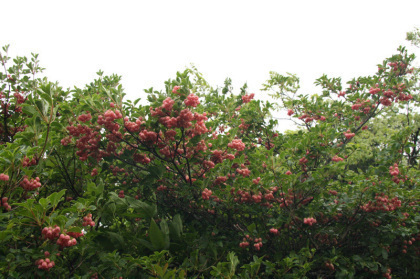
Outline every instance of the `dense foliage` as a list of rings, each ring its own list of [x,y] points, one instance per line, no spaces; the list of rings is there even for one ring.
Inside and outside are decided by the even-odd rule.
[[[411,66],[414,59],[404,48],[381,64],[374,75],[355,79],[342,86],[340,78],[322,77],[315,81],[321,87],[321,94],[302,95],[298,93],[299,81],[296,76],[271,73],[263,89],[273,97],[274,102],[262,102],[249,93],[246,86],[236,91],[228,78],[222,87],[212,88],[195,69],[187,69],[166,82],[164,91],[146,90],[149,104],[141,105],[139,101],[125,100],[119,76],[105,76],[99,71],[97,79],[82,89],[66,90],[38,76],[42,70],[37,56],[9,58],[5,46],[0,56],[3,69],[0,75],[0,188],[1,192],[0,227],[0,272],[4,278],[389,278],[420,278],[419,149],[418,70]],[[302,127],[295,132],[277,133],[278,123],[271,116],[274,111],[283,109]]]

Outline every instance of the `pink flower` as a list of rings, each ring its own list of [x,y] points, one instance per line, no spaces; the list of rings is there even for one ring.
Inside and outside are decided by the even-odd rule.
[[[172,93],[177,94],[179,94],[178,90],[182,87],[180,86],[174,86],[172,92]]]
[[[186,105],[187,106],[198,107],[196,106],[200,104],[199,99],[199,97],[192,93],[193,94],[188,95],[184,102]]]
[[[3,173],[1,173],[0,176],[0,180],[7,181],[9,180],[9,176]]]
[[[212,191],[207,189],[208,188],[205,188],[202,193],[202,198],[205,200],[209,200],[211,195],[212,195]]]
[[[232,141],[232,142],[228,144],[228,147],[234,149],[238,150],[239,151],[243,151],[245,149],[245,145],[242,141],[241,139],[235,139],[233,140]]]
[[[355,133],[351,133],[351,131],[350,130],[346,130],[348,131],[343,133],[347,139],[350,139],[355,136]]]
[[[394,166],[390,166],[389,168],[389,172],[392,176],[396,176],[399,175],[400,172],[399,171],[398,164],[396,163],[395,162]]]
[[[254,98],[255,94],[253,93],[251,94],[242,96],[242,100],[244,103],[248,103],[249,102]]]
[[[78,120],[82,122],[86,122],[92,119],[92,117],[90,113],[86,114],[83,114],[78,117]]]
[[[304,224],[307,224],[311,226],[316,223],[317,223],[316,219],[312,217],[308,218],[304,218]]]

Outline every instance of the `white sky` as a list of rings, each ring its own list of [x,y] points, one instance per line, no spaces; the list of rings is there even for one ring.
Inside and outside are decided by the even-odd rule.
[[[45,74],[52,81],[57,81],[66,88],[76,86],[81,87],[95,78],[99,68],[107,74],[115,73],[123,76],[122,83],[130,99],[141,97],[145,99],[143,89],[151,87],[162,90],[164,81],[174,76],[192,62],[213,86],[222,86],[226,77],[231,77],[238,91],[244,82],[248,83],[250,93],[255,92],[258,98],[264,98],[259,91],[263,82],[268,79],[270,71],[295,73],[300,77],[302,92],[314,92],[313,81],[324,73],[332,77],[342,76],[345,80],[362,75],[371,75],[376,71],[378,63],[395,53],[398,46],[405,43],[405,33],[420,25],[420,0],[378,1],[369,0],[333,1],[244,1],[223,0],[201,1],[197,0],[189,1],[96,1],[92,0],[76,1],[17,1],[2,1],[0,45],[10,44],[10,55],[29,56],[31,52],[39,53],[42,66],[46,68]]]

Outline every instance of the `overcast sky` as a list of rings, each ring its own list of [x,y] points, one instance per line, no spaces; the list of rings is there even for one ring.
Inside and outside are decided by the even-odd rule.
[[[213,86],[221,86],[226,77],[231,77],[237,90],[246,81],[250,91],[262,99],[261,85],[269,76],[269,71],[296,73],[300,77],[302,92],[313,92],[315,79],[325,73],[332,77],[342,76],[345,80],[356,76],[373,74],[382,60],[395,53],[398,46],[405,43],[406,32],[420,26],[420,0],[384,1],[360,0],[342,1],[263,1],[200,0],[186,1],[95,1],[91,0],[77,1],[16,1],[1,2],[1,15],[2,29],[0,39],[0,45],[10,44],[10,55],[28,55],[32,52],[39,53],[42,66],[46,68],[45,74],[52,81],[57,81],[66,88],[76,86],[81,87],[95,78],[99,68],[107,74],[115,73],[123,76],[122,83],[129,98],[144,97],[143,89],[151,87],[162,89],[164,81],[174,76],[192,62]]]

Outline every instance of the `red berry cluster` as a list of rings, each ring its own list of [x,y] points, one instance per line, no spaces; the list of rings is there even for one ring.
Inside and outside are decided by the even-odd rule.
[[[236,171],[236,172],[244,177],[248,177],[251,173],[251,171],[243,164],[241,164],[241,168],[237,168]]]
[[[124,190],[121,190],[118,195],[120,198],[124,198],[125,197],[124,192]]]
[[[81,225],[86,226],[91,226],[91,227],[95,226],[95,222],[93,221],[92,220],[92,214],[89,213],[88,215],[83,218],[83,224]]]
[[[65,232],[70,236],[75,238],[79,238],[85,235],[84,234],[83,232],[78,233],[80,232]]]
[[[390,166],[389,169],[389,173],[393,176],[398,176],[400,172],[399,171],[398,164],[396,163],[395,162],[394,166]]]
[[[44,227],[42,231],[42,236],[43,234],[45,238],[52,240],[58,237],[60,237],[59,236],[61,230],[59,226],[55,225],[53,229],[53,227]]]
[[[325,266],[332,271],[336,268],[334,266],[331,262],[327,262],[326,261]]]
[[[412,237],[412,239],[411,237],[408,241],[406,240],[405,239],[403,243],[405,244],[401,247],[403,248],[402,253],[405,253],[403,254],[407,253],[408,246],[406,245],[412,245],[414,241],[415,243],[416,239],[417,238]]]
[[[188,95],[184,102],[186,106],[189,106],[196,107],[200,104],[198,96],[196,96],[196,95],[192,93],[193,94]]]
[[[392,278],[391,273],[391,268],[388,268],[386,272],[382,274],[384,278],[389,279],[391,279]]]
[[[235,139],[233,140],[232,141],[232,142],[228,144],[228,147],[234,149],[238,150],[239,151],[243,151],[245,149],[245,145],[242,141],[241,139]]]
[[[176,94],[180,94],[179,91],[181,88],[181,86],[174,86],[172,92],[172,93]]]
[[[308,162],[308,159],[305,157],[301,157],[303,158],[299,159],[299,164],[304,165]]]
[[[8,203],[8,199],[7,197],[3,197],[2,199],[1,197],[1,206],[5,208],[7,211],[11,210],[11,207]]]
[[[370,102],[370,100],[365,100],[357,99],[355,105],[354,103],[351,107],[351,109],[355,111],[359,111],[365,114],[367,114],[370,112],[371,108],[375,108],[375,104],[372,105]],[[358,120],[357,117],[356,120]]]
[[[337,162],[345,160],[344,159],[336,155],[332,157],[332,161]]]
[[[87,114],[83,114],[78,117],[78,120],[84,123],[91,120],[92,118],[91,114],[89,113]]]
[[[242,96],[242,99],[243,103],[247,103],[249,102],[254,98],[255,94],[253,93],[251,93],[251,94]]]
[[[39,177],[34,178],[36,179],[30,179],[29,181],[27,176],[26,175],[20,184],[25,190],[31,191],[36,189],[40,187],[41,187],[41,185]]]
[[[349,131],[348,129],[347,131],[343,133],[346,138],[349,139],[353,138],[355,135],[355,133],[351,133],[350,129]]]
[[[0,180],[4,181],[8,181],[9,180],[9,176],[3,173],[1,173],[0,176]]]
[[[39,267],[37,268],[48,271],[53,267],[55,266],[55,262],[50,260],[49,258],[44,258],[46,259],[40,259],[36,261],[35,260],[35,264]]]
[[[29,158],[25,156],[22,160],[22,167],[27,167],[32,166],[37,164],[37,161],[35,157],[34,157],[31,159],[29,159]]]
[[[309,224],[307,225],[311,226],[316,223],[317,223],[316,219],[312,217],[308,218],[304,218],[304,224]]]
[[[242,248],[245,248],[249,246],[250,245],[249,241],[253,241],[252,240],[249,235],[246,235],[243,239],[243,241],[238,245]]]
[[[228,178],[225,176],[221,176],[217,177],[214,181],[214,184],[217,185],[218,185],[227,181]]]
[[[202,193],[202,198],[205,200],[209,200],[212,194],[212,191],[207,189],[208,188],[205,188]]]
[[[268,231],[271,233],[275,235],[278,235],[279,234],[279,230],[275,228],[272,228]]]
[[[69,247],[73,246],[77,244],[77,240],[69,235],[61,234],[57,241],[57,244],[64,248],[65,247]]]
[[[398,197],[395,197],[391,199],[386,195],[384,193],[380,193],[375,195],[375,200],[374,202],[370,201],[366,204],[361,207],[361,209],[367,212],[386,211],[393,211],[400,207],[401,207],[401,199],[400,201]]]
[[[21,93],[17,92],[15,92],[14,95],[15,99],[16,97],[16,102],[17,104],[21,104],[25,102],[26,98]],[[23,91],[22,93],[24,93]]]
[[[262,238],[255,238],[254,241],[254,245],[253,245],[255,249],[259,251],[263,245],[262,240]]]
[[[95,168],[94,168],[91,173],[91,176],[95,176],[98,175],[98,170]]]

